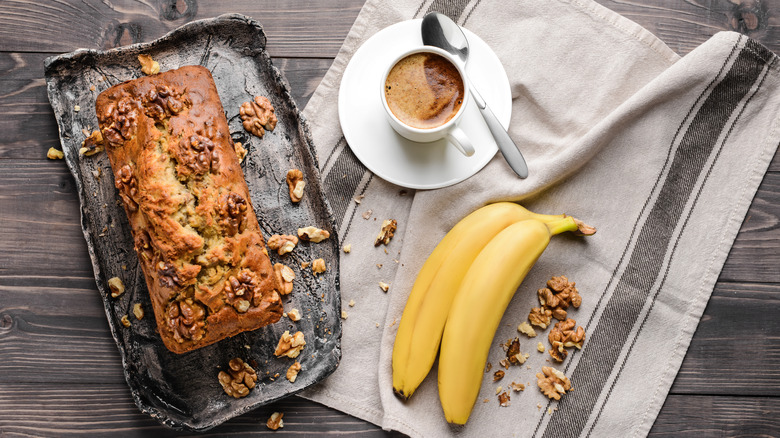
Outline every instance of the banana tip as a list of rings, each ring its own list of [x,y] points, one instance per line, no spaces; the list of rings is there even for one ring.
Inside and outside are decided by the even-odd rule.
[[[412,394],[405,394],[404,391],[394,387],[393,390],[394,394],[403,401],[407,401],[411,395]]]
[[[592,226],[586,224],[579,219],[573,218],[576,225],[577,225],[578,229],[575,234],[583,236],[588,236],[592,235],[596,233],[596,228]]]

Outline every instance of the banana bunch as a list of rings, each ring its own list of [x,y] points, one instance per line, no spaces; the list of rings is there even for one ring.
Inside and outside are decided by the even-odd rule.
[[[552,235],[567,231],[582,235],[592,235],[596,230],[569,216],[536,214],[515,203],[500,202],[480,208],[463,219],[447,233],[425,262],[415,281],[400,322],[393,350],[393,387],[396,394],[405,399],[411,396],[429,372],[441,347],[439,362],[439,392],[446,419],[451,423],[465,424],[479,392],[484,367],[493,337],[507,306],[523,279],[547,246]]]

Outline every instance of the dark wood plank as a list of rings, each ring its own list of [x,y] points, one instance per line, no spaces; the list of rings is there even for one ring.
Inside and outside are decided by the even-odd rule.
[[[750,36],[765,45],[776,53],[780,53],[780,26],[775,18],[780,10],[780,0],[747,1],[743,0],[646,0],[639,1],[623,0],[596,0],[597,2],[643,26],[664,41],[671,49],[680,54],[686,54],[705,41],[711,36],[720,31],[736,31]]]
[[[50,147],[60,148],[56,121],[47,97],[44,75],[43,63],[48,54],[36,53],[0,53],[0,159],[23,159],[44,160],[46,152]],[[293,97],[300,108],[304,108],[320,81],[332,63],[331,59],[277,58],[273,60],[275,66],[281,70],[290,84]]]
[[[751,395],[780,396],[780,369],[777,365],[780,352],[780,318],[775,317],[780,313],[780,284],[763,285],[758,284],[718,283],[701,320],[670,392],[676,394]]]
[[[342,0],[337,3],[296,0],[261,2],[250,0],[235,0],[227,4],[221,1],[167,0],[148,2],[133,0],[110,2],[97,0],[73,1],[41,0],[10,0],[0,3],[0,39],[3,43],[2,50],[17,52],[69,52],[78,48],[105,49],[140,42],[150,41],[192,20],[214,17],[226,13],[241,13],[257,19],[263,26],[268,38],[268,51],[273,56],[300,57],[335,57],[365,0]]]
[[[65,384],[52,385],[28,384],[5,384],[0,387],[0,432],[1,436],[80,437],[86,436],[159,437],[192,436],[207,437],[231,437],[268,435],[279,436],[316,436],[328,435],[350,437],[373,437],[402,436],[398,434],[384,432],[378,427],[321,405],[298,397],[291,397],[255,410],[227,422],[207,432],[197,434],[177,432],[162,426],[149,416],[140,412],[134,404],[127,386],[121,384],[79,385]],[[284,427],[276,432],[270,430],[264,425],[273,412],[283,412]]]
[[[780,416],[775,414],[780,411],[780,399],[765,397],[691,396],[670,395],[667,399],[648,436],[655,437],[694,438],[707,437],[776,437],[780,432]]]

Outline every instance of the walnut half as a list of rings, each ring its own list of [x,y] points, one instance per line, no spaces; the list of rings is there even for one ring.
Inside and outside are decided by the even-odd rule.
[[[241,106],[239,110],[243,126],[247,131],[258,137],[262,138],[265,134],[265,130],[274,130],[277,123],[277,119],[273,107],[268,98],[261,96],[256,96],[253,101],[244,102]]]
[[[298,228],[297,232],[298,236],[301,240],[308,241],[316,243],[322,242],[330,237],[330,233],[328,231],[309,226],[310,227]]]
[[[276,250],[279,255],[283,255],[292,252],[295,247],[298,243],[298,237],[291,235],[284,235],[274,234],[268,239],[267,243],[268,249]]]
[[[563,373],[551,367],[542,367],[542,373],[538,373],[536,374],[538,386],[543,393],[551,399],[560,400],[561,396],[571,389],[571,382]]]
[[[552,347],[549,354],[558,362],[562,362],[569,353],[564,348],[573,347],[581,349],[585,339],[585,331],[583,327],[579,327],[575,329],[576,321],[570,318],[563,321],[557,322],[548,335],[548,339]]]
[[[257,379],[257,375],[254,369],[240,358],[234,358],[230,360],[227,371],[220,371],[218,375],[218,379],[225,393],[235,398],[241,398],[247,396],[251,390],[255,387]]]

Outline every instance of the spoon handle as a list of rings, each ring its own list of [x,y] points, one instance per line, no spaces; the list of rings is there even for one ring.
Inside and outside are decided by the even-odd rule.
[[[498,146],[504,157],[510,166],[521,179],[528,177],[528,168],[524,158],[519,149],[497,118],[487,105],[485,101],[474,86],[470,86],[471,93],[491,132]]]

